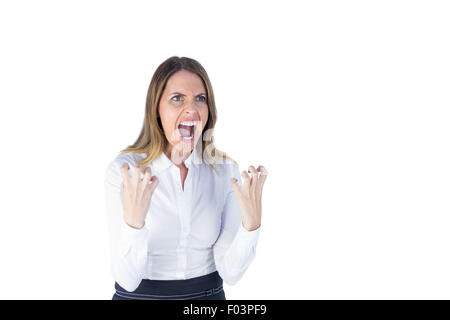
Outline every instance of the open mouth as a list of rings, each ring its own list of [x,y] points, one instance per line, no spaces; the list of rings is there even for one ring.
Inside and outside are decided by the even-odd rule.
[[[186,122],[182,122],[178,125],[178,129],[183,140],[189,140],[193,139],[195,131],[195,128],[197,124],[197,121],[184,121]]]

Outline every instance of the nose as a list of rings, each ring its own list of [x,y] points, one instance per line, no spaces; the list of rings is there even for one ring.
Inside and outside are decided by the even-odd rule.
[[[183,111],[185,114],[189,114],[191,115],[196,113],[196,109],[195,102],[193,101],[189,101],[186,105]]]

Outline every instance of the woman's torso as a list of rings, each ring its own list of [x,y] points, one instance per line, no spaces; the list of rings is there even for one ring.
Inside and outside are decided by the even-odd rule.
[[[144,227],[149,229],[148,257],[147,276],[150,279],[168,280],[173,279],[187,279],[201,276],[216,271],[212,247],[219,236],[221,225],[221,214],[224,206],[225,182],[226,173],[224,165],[218,165],[218,175],[205,163],[186,163],[185,177],[183,182],[183,172],[163,154],[149,165],[152,170],[152,174],[158,177],[159,183],[152,196]],[[128,161],[133,167],[147,154],[133,154],[129,153],[120,156],[122,161]]]

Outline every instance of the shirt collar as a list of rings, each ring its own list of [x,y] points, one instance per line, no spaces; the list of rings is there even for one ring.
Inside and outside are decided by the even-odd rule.
[[[193,150],[186,160],[185,159],[185,164],[188,168],[200,166],[202,164],[203,160],[200,154],[199,147],[200,145],[201,147],[201,143],[197,143]]]
[[[174,163],[168,158],[164,152],[161,152],[161,153],[156,159],[152,161],[152,170],[159,172],[164,170],[172,166],[174,166]],[[190,155],[186,158],[184,162],[186,167],[189,168],[194,168],[198,166],[202,163],[202,159],[200,155],[199,154],[198,148],[194,148]]]

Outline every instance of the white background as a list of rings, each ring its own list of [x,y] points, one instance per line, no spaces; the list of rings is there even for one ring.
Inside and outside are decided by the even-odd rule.
[[[1,1],[0,6],[0,128],[1,144],[0,299],[112,299],[114,281],[110,272],[103,184],[105,166],[124,148],[135,141],[142,126],[147,88],[156,66],[172,55],[197,59],[207,70],[215,91],[218,114],[216,145],[238,161],[243,171],[250,165],[264,164],[270,173],[264,188],[262,230],[255,259],[238,285],[225,287],[227,299],[450,299],[450,202],[450,110],[450,8],[445,1],[110,1]]]

